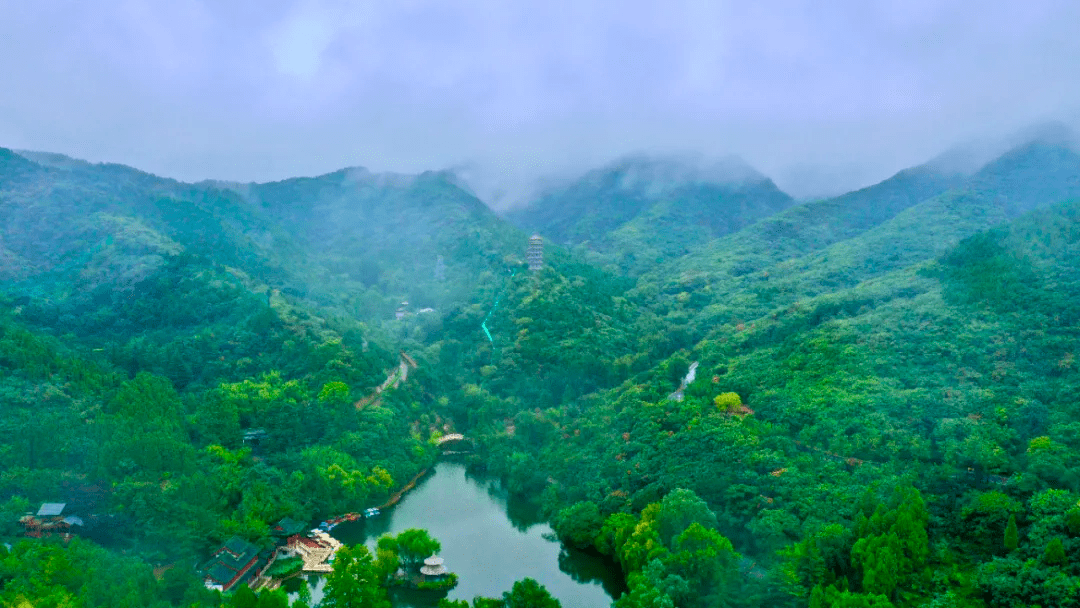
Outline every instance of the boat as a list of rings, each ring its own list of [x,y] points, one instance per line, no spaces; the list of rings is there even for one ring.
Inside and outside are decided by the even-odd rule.
[[[380,510],[377,508],[369,508],[364,511],[364,515],[369,518],[374,517],[380,514]]]

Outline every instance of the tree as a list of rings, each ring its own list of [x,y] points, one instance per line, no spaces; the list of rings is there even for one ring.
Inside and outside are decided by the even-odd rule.
[[[672,544],[673,555],[670,561],[671,565],[678,566],[673,570],[688,582],[691,593],[680,605],[717,606],[726,605],[726,600],[730,595],[737,572],[736,565],[738,556],[729,540],[718,532],[695,522],[688,527],[675,538]],[[678,599],[677,594],[669,592],[673,598]]]
[[[239,446],[240,434],[240,428],[239,413],[235,403],[221,398],[215,395],[205,396],[198,407],[196,414],[197,431],[207,443],[231,447]]]
[[[1011,514],[1005,530],[1004,539],[1004,544],[1006,549],[1011,552],[1017,549],[1019,541],[1019,536],[1015,516],[1015,514]]]
[[[728,392],[717,395],[714,399],[715,406],[722,412],[735,412],[742,404],[741,398],[736,392]]]
[[[241,584],[235,591],[228,602],[229,608],[258,608],[258,598],[254,591],[246,584]]]
[[[809,608],[894,608],[894,604],[889,601],[885,596],[857,593],[846,590],[842,591],[831,585],[825,588],[818,586],[813,589],[810,601]]]
[[[629,577],[628,586],[628,592],[624,593],[615,603],[615,608],[675,608],[674,600],[667,594],[649,583],[646,576],[640,573],[634,573]]]
[[[856,542],[852,550],[852,561],[858,564],[862,572],[861,586],[863,590],[873,594],[891,596],[900,582],[902,552],[900,539],[894,532],[884,535],[877,535],[863,538]]]
[[[380,584],[370,552],[364,545],[358,545],[352,548],[343,547],[336,553],[333,570],[327,577],[324,599],[320,605],[329,608],[390,608],[390,602],[386,591]]]
[[[350,391],[348,385],[340,381],[333,381],[324,384],[318,395],[319,401],[331,404],[342,404],[349,400]]]
[[[503,594],[503,602],[507,608],[561,608],[560,602],[556,599],[541,585],[533,579],[527,578],[515,583],[510,591]]]
[[[1043,561],[1048,564],[1053,565],[1058,565],[1066,563],[1066,555],[1061,537],[1054,537],[1047,545],[1044,552]]]
[[[1075,507],[1066,513],[1066,524],[1070,534],[1075,536],[1080,535],[1080,507]]]
[[[406,529],[395,537],[382,537],[388,539],[379,541],[378,548],[383,551],[390,551],[396,553],[400,561],[402,567],[415,569],[428,557],[439,552],[441,548],[439,541],[431,537],[425,529]]]
[[[274,590],[264,590],[259,593],[257,607],[255,608],[290,608],[288,597],[285,591],[281,588]]]
[[[604,523],[604,519],[595,503],[583,500],[559,512],[553,520],[552,526],[563,541],[578,548],[586,548],[593,545]]]
[[[660,504],[660,510],[657,520],[657,529],[663,544],[670,547],[673,539],[693,524],[697,523],[706,528],[711,529],[716,527],[716,516],[708,507],[708,505],[691,490],[678,488],[666,495]]]
[[[312,599],[311,590],[308,584],[301,584],[299,588],[297,600],[293,603],[292,608],[301,608],[296,604],[302,603],[305,608],[310,606]]]
[[[596,538],[596,547],[602,554],[618,558],[623,545],[633,532],[637,522],[632,514],[617,512],[608,516]]]

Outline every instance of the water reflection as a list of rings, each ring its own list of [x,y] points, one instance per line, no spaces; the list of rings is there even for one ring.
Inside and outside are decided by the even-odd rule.
[[[565,548],[559,553],[558,560],[559,569],[570,576],[574,581],[580,584],[600,584],[608,596],[615,598],[619,597],[626,589],[621,573],[617,576],[612,576],[613,570],[618,569],[616,565],[602,556],[587,552]]]

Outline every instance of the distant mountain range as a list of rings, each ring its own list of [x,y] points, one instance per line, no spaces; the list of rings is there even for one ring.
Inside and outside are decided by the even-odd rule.
[[[83,297],[98,288],[123,288],[150,276],[168,257],[185,251],[244,272],[265,289],[280,290],[351,310],[363,319],[389,318],[403,299],[418,307],[440,307],[467,299],[484,272],[498,271],[523,257],[526,238],[470,194],[455,185],[450,174],[431,172],[413,176],[372,174],[362,169],[348,169],[317,177],[262,184],[209,183],[185,184],[117,165],[93,164],[53,154],[0,151],[0,279],[8,288],[47,298]]]
[[[467,302],[486,273],[499,273],[521,262],[527,234],[538,231],[552,245],[569,247],[581,259],[615,274],[648,277],[647,283],[661,285],[730,284],[754,281],[754,273],[768,272],[774,286],[801,264],[824,268],[817,258],[874,242],[887,258],[857,273],[844,275],[850,281],[927,256],[970,233],[1038,207],[1080,194],[1080,158],[1060,132],[1053,130],[1013,148],[973,173],[958,172],[945,157],[903,171],[876,185],[833,198],[798,204],[763,175],[735,157],[711,164],[692,157],[629,156],[549,191],[501,219],[445,171],[417,175],[375,174],[359,168],[265,184],[209,182],[185,184],[118,165],[88,163],[56,154],[0,150],[0,281],[42,297],[78,297],[100,287],[130,285],[148,276],[170,256],[182,251],[205,256],[246,273],[265,286],[345,309],[366,319],[386,319],[403,299],[412,306],[441,308]]]

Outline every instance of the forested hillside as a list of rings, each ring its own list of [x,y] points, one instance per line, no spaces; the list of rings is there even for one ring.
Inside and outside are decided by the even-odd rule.
[[[14,538],[28,506],[63,495],[101,516],[72,546],[25,539],[0,558],[0,599],[113,605],[106,588],[135,605],[217,605],[222,601],[179,565],[155,583],[150,565],[189,563],[234,533],[259,544],[281,516],[308,518],[375,505],[437,459],[432,439],[448,429],[465,433],[477,443],[468,464],[503,478],[507,490],[541,505],[564,543],[608,556],[623,570],[629,588],[617,607],[1080,606],[1080,432],[1076,351],[1080,319],[1080,154],[1060,141],[1034,140],[965,176],[926,164],[845,196],[796,205],[756,173],[721,183],[632,167],[608,168],[536,203],[514,219],[550,237],[541,271],[522,266],[526,238],[442,173],[383,177],[356,170],[268,184],[182,184],[120,167],[0,150],[0,363],[5,406],[0,412],[0,533]],[[399,361],[402,350],[417,364],[406,383],[365,401]],[[101,564],[123,551],[121,565],[105,574]]]
[[[554,188],[522,208],[509,210],[506,217],[525,230],[535,231],[561,245],[574,245],[591,263],[617,273],[640,274],[671,258],[681,256],[718,236],[734,232],[754,222],[791,206],[794,201],[767,178],[735,157],[708,166],[692,158],[632,156],[601,169],[594,170],[565,186]]]
[[[727,603],[753,605],[870,606],[906,605],[1075,606],[1080,573],[1072,567],[1080,553],[1080,470],[1075,470],[1075,365],[1078,215],[1076,199],[1080,163],[1069,149],[1036,142],[1007,154],[948,192],[948,181],[918,169],[846,198],[798,206],[670,264],[666,285],[659,270],[643,277],[629,297],[659,293],[659,325],[684,329],[696,344],[612,389],[549,409],[518,413],[512,434],[492,427],[487,461],[528,491],[543,493],[565,538],[615,555],[628,573],[632,594],[619,605],[651,605],[665,595],[681,606],[704,594],[684,568],[679,549],[647,506],[681,487],[695,492],[715,514],[717,528],[747,558],[742,585],[727,581]],[[693,361],[697,375],[681,395],[674,392]],[[739,258],[760,264],[747,272],[730,272]],[[791,234],[766,236],[785,224]],[[620,516],[628,506],[641,520]]]

